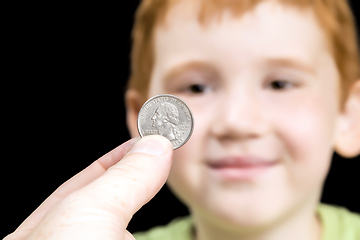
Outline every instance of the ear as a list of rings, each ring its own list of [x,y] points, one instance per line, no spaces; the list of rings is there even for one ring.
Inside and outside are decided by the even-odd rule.
[[[339,124],[338,135],[335,144],[335,148],[336,152],[344,157],[349,157],[347,158],[355,157],[360,154],[360,81],[358,79],[352,87],[340,118]]]
[[[141,108],[143,103],[143,99],[138,91],[132,89],[128,89],[125,94],[126,117],[127,125],[131,137],[135,137],[139,135],[137,127],[137,120],[138,114]]]

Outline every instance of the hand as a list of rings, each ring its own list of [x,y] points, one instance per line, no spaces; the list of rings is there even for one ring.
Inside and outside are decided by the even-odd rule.
[[[5,240],[17,239],[135,239],[126,229],[133,214],[153,197],[158,192],[165,182],[170,170],[173,150],[170,142],[162,136],[148,136],[141,139],[136,138],[130,140],[116,148],[99,159],[63,184],[51,195],[17,228],[15,232],[7,236]]]

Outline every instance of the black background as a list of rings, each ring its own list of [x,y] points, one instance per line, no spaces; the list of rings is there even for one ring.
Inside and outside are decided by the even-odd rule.
[[[130,138],[125,125],[124,94],[125,85],[129,75],[130,32],[133,22],[133,14],[139,2],[132,0],[122,4],[107,5],[107,3],[85,4],[33,5],[10,6],[5,37],[6,62],[3,66],[4,73],[1,90],[2,94],[3,125],[2,132],[2,157],[1,178],[3,223],[1,227],[0,238],[15,230],[18,225],[47,197],[61,184],[107,152]],[[322,202],[344,206],[353,211],[360,213],[359,175],[360,167],[360,157],[352,159],[344,159],[335,154],[331,169],[325,184]],[[144,206],[133,218],[128,229],[132,232],[147,229],[155,225],[165,224],[176,216],[187,215],[189,211],[170,192],[166,185],[154,199]]]

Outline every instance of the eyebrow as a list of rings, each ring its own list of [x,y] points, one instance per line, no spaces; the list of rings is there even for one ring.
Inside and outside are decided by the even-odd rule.
[[[267,58],[265,62],[272,67],[282,67],[298,69],[298,70],[309,73],[309,74],[316,75],[316,73],[315,69],[311,66],[301,61],[289,58]]]
[[[194,61],[186,63],[174,67],[166,73],[164,78],[164,82],[169,82],[174,79],[179,77],[186,72],[193,71],[205,72],[207,74],[211,76],[217,76],[218,72],[215,67],[211,64],[205,62],[199,61]]]
[[[164,79],[163,77],[165,83],[170,84],[172,80],[173,80],[179,77],[183,74],[190,71],[196,71],[203,72],[210,76],[214,76],[218,77],[219,73],[216,68],[216,67],[209,63],[201,61],[193,61],[175,66],[166,73]],[[285,57],[283,58],[266,58],[265,63],[271,67],[281,67],[297,69],[304,72],[314,75],[316,75],[315,69],[309,65],[301,61],[294,59]]]

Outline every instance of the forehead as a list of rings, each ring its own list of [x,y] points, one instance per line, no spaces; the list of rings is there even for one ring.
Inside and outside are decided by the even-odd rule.
[[[176,61],[182,61],[181,57],[188,58],[188,57],[197,58],[205,57],[208,59],[215,58],[220,54],[230,60],[233,59],[239,64],[241,60],[245,61],[265,55],[269,57],[278,56],[282,55],[295,57],[311,64],[316,64],[318,60],[319,52],[328,52],[328,45],[323,32],[311,9],[302,9],[294,7],[286,6],[275,1],[264,1],[258,4],[252,9],[238,16],[233,14],[225,9],[221,14],[210,19],[204,24],[199,21],[200,13],[200,6],[199,1],[181,1],[176,4],[168,11],[164,24],[160,24],[155,31],[155,63],[166,59],[168,65],[175,64]],[[246,54],[247,58],[238,58]]]

